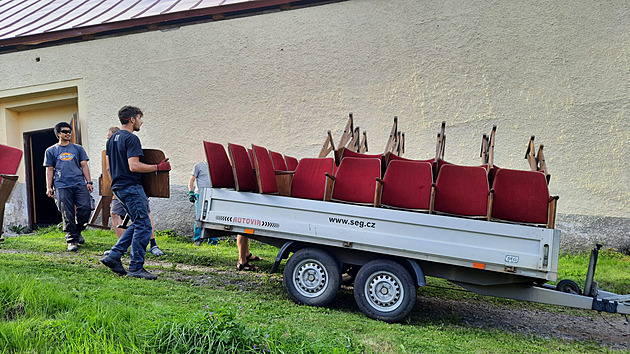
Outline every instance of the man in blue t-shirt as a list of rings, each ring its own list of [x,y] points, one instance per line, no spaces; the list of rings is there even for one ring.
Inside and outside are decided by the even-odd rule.
[[[93,185],[87,163],[88,157],[82,146],[71,143],[72,130],[71,125],[65,122],[61,122],[54,126],[54,131],[60,141],[46,150],[43,164],[46,168],[47,195],[55,199],[63,221],[63,229],[66,234],[67,247],[68,251],[78,251],[78,244],[83,244],[85,241],[81,233],[88,221],[91,211],[91,203],[90,194],[93,190]]]
[[[112,135],[106,143],[106,157],[109,162],[109,170],[112,182],[112,190],[115,196],[122,204],[133,222],[123,234],[108,255],[100,261],[117,274],[152,280],[158,278],[143,268],[146,250],[152,233],[152,227],[148,209],[148,200],[141,183],[141,173],[151,173],[159,171],[171,171],[170,163],[165,159],[157,165],[151,165],[140,162],[140,158],[143,154],[142,148],[139,138],[133,133],[141,129],[143,113],[139,108],[131,106],[124,106],[119,110],[118,115],[121,125],[121,129]],[[121,261],[121,257],[131,245],[129,272],[124,269]]]

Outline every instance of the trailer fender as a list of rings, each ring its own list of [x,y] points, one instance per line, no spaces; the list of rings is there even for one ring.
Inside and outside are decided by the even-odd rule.
[[[277,272],[279,267],[282,260],[288,258],[288,256],[291,251],[291,246],[296,242],[292,241],[288,241],[283,244],[283,245],[279,250],[274,263],[269,273],[273,273]]]
[[[417,281],[417,285],[420,287],[426,285],[426,281],[425,276],[419,264],[414,260],[409,259],[405,259],[411,268],[412,268]]]

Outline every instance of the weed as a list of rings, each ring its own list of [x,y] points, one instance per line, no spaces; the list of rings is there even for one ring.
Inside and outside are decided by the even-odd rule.
[[[24,234],[30,232],[30,230],[28,226],[20,225],[22,224],[16,224],[18,225],[13,225],[9,226],[9,230],[14,233],[19,234]]]

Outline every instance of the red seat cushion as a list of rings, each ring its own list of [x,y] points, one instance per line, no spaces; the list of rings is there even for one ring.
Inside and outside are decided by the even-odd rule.
[[[0,174],[12,175],[16,174],[20,164],[22,157],[23,153],[21,149],[16,148],[9,146],[0,144]]]
[[[273,164],[269,153],[267,149],[263,147],[252,145],[255,168],[257,176],[260,193],[277,193],[278,191]]]
[[[232,172],[232,167],[224,148],[221,144],[204,141],[204,147],[208,163],[210,179],[213,188],[235,188],[233,173]]]
[[[383,179],[384,180],[381,200],[381,204],[395,207],[411,209],[421,209],[428,210],[430,205],[431,191],[433,180],[431,163],[427,162],[418,162],[398,160],[394,160],[389,165]]]
[[[232,161],[234,178],[235,178],[235,186],[237,191],[257,191],[257,186],[255,174],[252,163],[246,148],[240,145],[230,143],[228,146],[228,150]]]
[[[324,199],[326,187],[326,173],[333,174],[334,159],[330,158],[303,158],[298,164],[293,177],[291,187],[291,196],[293,197],[309,199],[322,200]]]
[[[510,221],[528,223],[546,224],[548,220],[548,210],[549,194],[545,176],[543,172],[505,169],[501,169],[496,172],[493,188],[494,190],[492,217]]]
[[[297,158],[285,155],[285,160],[287,168],[290,171],[295,171],[297,167],[299,162]]]
[[[283,155],[277,152],[273,151],[269,151],[272,161],[275,170],[280,171],[286,171],[288,170]]]
[[[436,184],[435,200],[434,209],[441,212],[464,216],[486,216],[489,190],[487,177],[485,169],[481,167],[469,166],[462,166],[451,164],[445,164],[440,169]]]
[[[381,163],[379,159],[373,158],[361,158],[345,157],[342,161],[335,175],[335,182],[333,187],[332,198],[338,200],[356,203],[360,203],[373,204],[376,184],[376,177],[380,177]]]

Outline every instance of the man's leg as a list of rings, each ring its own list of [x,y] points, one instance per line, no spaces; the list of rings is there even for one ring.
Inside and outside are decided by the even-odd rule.
[[[73,187],[74,191],[74,197],[76,209],[77,237],[77,241],[81,244],[85,242],[84,238],[82,237],[81,233],[85,228],[89,220],[91,212],[91,204],[90,195],[86,187],[82,185]]]
[[[62,213],[63,230],[66,234],[65,236],[67,244],[75,244],[78,242],[78,236],[77,227],[75,219],[75,208],[72,188],[61,188],[54,191],[58,209]],[[71,245],[67,248],[70,250]]]
[[[126,189],[130,193],[120,193],[120,200],[127,209],[130,217],[133,221],[133,236],[131,242],[131,250],[129,270],[129,274],[143,271],[146,248],[149,243],[152,232],[151,222],[148,211],[148,201],[141,185],[131,186]]]

